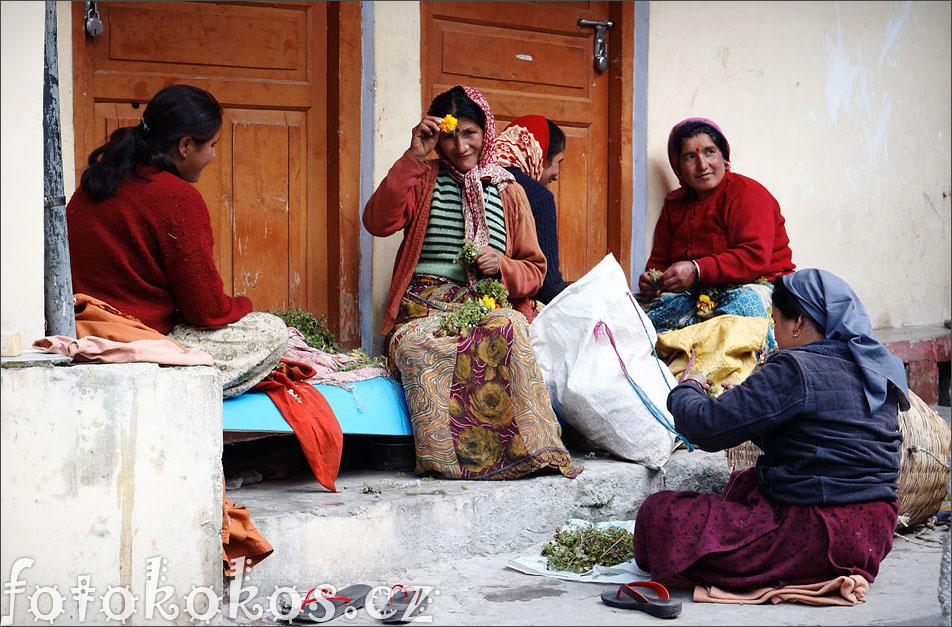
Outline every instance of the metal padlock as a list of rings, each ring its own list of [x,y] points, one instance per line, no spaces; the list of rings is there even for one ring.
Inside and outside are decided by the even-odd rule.
[[[96,0],[89,0],[85,2],[85,31],[92,37],[98,37],[103,33],[104,27],[102,20],[100,18]]]

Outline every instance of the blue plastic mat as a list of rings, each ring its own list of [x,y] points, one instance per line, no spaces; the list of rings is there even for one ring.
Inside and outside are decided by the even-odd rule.
[[[321,385],[314,386],[325,398],[339,421],[343,434],[395,435],[412,435],[404,393],[401,385],[389,378],[376,377],[372,379],[353,383],[350,391],[335,386]],[[244,393],[236,398],[223,400],[223,431],[290,433],[294,432],[266,393]]]

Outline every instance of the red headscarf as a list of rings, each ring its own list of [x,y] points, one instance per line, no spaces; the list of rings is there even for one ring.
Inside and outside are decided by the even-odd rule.
[[[537,115],[527,115],[519,118],[510,123],[498,137],[495,145],[500,165],[507,167],[517,167],[524,173],[535,181],[539,181],[544,168],[549,142],[549,132],[547,118]]]
[[[443,166],[456,181],[463,183],[462,203],[465,237],[481,248],[489,243],[489,232],[486,222],[481,179],[487,179],[501,191],[515,178],[498,163],[494,145],[495,139],[495,118],[488,103],[479,91],[471,87],[461,86],[467,95],[484,113],[486,118],[481,149],[477,165],[466,173],[459,172],[449,159],[445,156],[437,142],[436,151]],[[468,283],[471,288],[475,288],[476,279],[474,271],[468,267],[467,272]]]
[[[725,135],[718,125],[711,120],[706,118],[695,117],[683,120],[675,125],[669,133],[668,144],[668,150],[669,162],[681,185],[678,189],[674,190],[667,195],[665,199],[672,200],[682,197],[686,192],[683,180],[680,172],[679,161],[681,146],[675,144],[675,137],[679,129],[689,123],[701,122],[709,125],[721,133],[727,146],[727,150],[728,154],[724,155],[725,163],[725,170],[730,171],[729,153],[730,149]]]

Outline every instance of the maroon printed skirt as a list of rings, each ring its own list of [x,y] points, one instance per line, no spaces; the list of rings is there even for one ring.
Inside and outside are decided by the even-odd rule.
[[[774,503],[761,493],[755,469],[750,468],[733,473],[721,495],[682,491],[662,491],[647,497],[637,513],[634,537],[634,556],[639,567],[650,573],[655,581],[679,574],[698,584],[740,589],[812,583],[829,580],[842,575],[861,575],[872,583],[878,573],[880,563],[891,550],[898,512],[898,502],[874,502],[829,506],[802,506]]]

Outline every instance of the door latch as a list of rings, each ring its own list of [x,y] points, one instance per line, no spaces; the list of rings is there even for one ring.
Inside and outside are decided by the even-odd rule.
[[[605,41],[605,31],[613,26],[613,21],[599,21],[579,19],[578,26],[590,26],[595,27],[594,54],[594,66],[598,72],[603,72],[609,68],[609,62],[607,52],[607,47]]]
[[[100,18],[97,2],[94,0],[87,0],[85,3],[85,31],[92,37],[98,37],[103,33],[104,27],[103,23]]]

